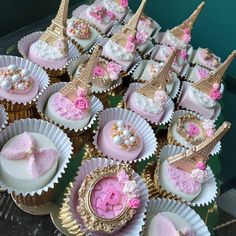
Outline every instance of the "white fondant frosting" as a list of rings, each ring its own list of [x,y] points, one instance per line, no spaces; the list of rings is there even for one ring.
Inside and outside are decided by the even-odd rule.
[[[103,0],[103,3],[106,8],[115,12],[120,13],[124,13],[128,10],[125,8],[124,8],[120,5],[119,5],[115,2],[111,0]]]
[[[181,48],[182,49],[186,48],[186,44],[182,41],[173,35],[170,30],[167,30],[166,33],[166,35],[165,35],[167,39],[170,43],[171,45],[177,48]]]

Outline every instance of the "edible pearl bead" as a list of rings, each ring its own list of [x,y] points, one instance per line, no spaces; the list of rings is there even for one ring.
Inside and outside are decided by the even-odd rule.
[[[22,90],[26,89],[25,88],[23,84],[19,84],[18,83],[17,88],[22,91]]]
[[[21,72],[22,76],[27,76],[31,73],[27,70],[24,70],[24,68]]]
[[[123,127],[124,126],[124,122],[121,120],[119,121],[117,121],[117,126],[119,127]]]
[[[25,77],[21,79],[24,81],[29,81],[30,79],[30,77],[29,76],[25,76]]]
[[[12,86],[12,82],[8,80],[3,80],[0,85],[3,90],[8,91],[10,90]]]
[[[13,82],[16,82],[20,80],[20,76],[18,74],[14,74],[16,75],[13,75],[11,79],[12,79]]]
[[[13,64],[12,64],[8,66],[8,70],[15,71],[19,68],[15,65]]]
[[[133,136],[132,135],[129,139],[131,143],[135,142],[136,140],[137,139]]]
[[[126,146],[130,145],[130,141],[129,140],[125,140],[125,145],[128,145]]]
[[[120,136],[115,136],[113,139],[113,141],[114,143],[119,145],[120,143],[121,145],[122,140]]]
[[[123,133],[125,136],[130,136],[131,134],[129,130],[124,130]]]

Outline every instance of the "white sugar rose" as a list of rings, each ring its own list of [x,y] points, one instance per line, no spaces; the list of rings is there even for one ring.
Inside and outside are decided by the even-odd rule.
[[[135,181],[134,180],[132,181],[127,181],[124,186],[123,190],[125,194],[127,194],[129,198],[136,197],[138,197],[138,187]]]
[[[192,171],[191,174],[192,178],[198,182],[201,183],[203,183],[207,180],[208,176],[208,172],[206,170],[196,169]]]

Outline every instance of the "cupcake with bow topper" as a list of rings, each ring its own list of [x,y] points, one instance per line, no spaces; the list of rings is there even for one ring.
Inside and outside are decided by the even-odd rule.
[[[154,124],[164,124],[170,121],[174,110],[174,103],[168,95],[166,89],[168,82],[171,81],[170,73],[169,72],[174,59],[175,58],[176,50],[175,50],[170,57],[167,63],[161,68],[160,72],[155,75],[152,80],[143,85],[144,84],[131,84],[129,88],[124,97],[124,100],[128,108],[133,111],[145,118],[147,120]]]
[[[186,148],[191,148],[200,144],[209,138],[215,133],[216,127],[213,121],[205,118],[194,112],[183,110],[179,110],[174,112],[173,116],[168,129],[168,136],[167,134],[168,143],[178,146],[182,146]],[[211,155],[215,155],[219,152],[221,147],[220,142],[212,149]]]
[[[3,105],[9,117],[9,123],[19,119],[26,118],[31,118],[35,117],[35,110],[36,112],[35,103],[36,101],[41,94],[46,88],[49,84],[49,79],[47,73],[43,69],[31,62],[25,59],[19,57],[7,56],[0,56],[0,104]]]
[[[8,123],[8,115],[3,106],[1,104],[0,107],[0,131],[5,128]]]
[[[222,85],[222,79],[225,72],[232,61],[236,55],[236,51],[233,51],[228,57],[214,72],[210,73],[208,77],[194,83],[187,82],[183,82],[182,90],[179,99],[179,106],[184,108],[190,110],[194,111],[207,118],[215,120],[219,116],[221,109],[220,105],[218,102],[222,97],[223,88]]]
[[[143,12],[146,2],[146,0],[142,0],[142,2],[136,12],[126,25],[119,31],[110,38],[104,45],[102,54],[106,57],[112,60],[113,60],[122,66],[123,71],[127,72],[137,60],[138,59],[138,55],[136,51],[137,43],[137,26],[140,18]]]
[[[145,216],[145,208],[147,205],[148,197],[148,193],[145,185],[137,173],[135,173],[129,165],[120,163],[110,160],[98,158],[94,158],[89,161],[84,161],[80,169],[71,189],[69,189],[66,197],[59,214],[63,227],[71,233],[75,229],[80,233],[98,235],[108,235],[112,234],[127,235],[138,235],[141,231]]]
[[[61,0],[60,6],[56,16],[52,21],[50,26],[43,32],[36,32],[26,36],[19,41],[18,45],[18,49],[22,56],[32,61],[38,65],[46,69],[48,73],[51,77],[57,77],[65,73],[67,64],[71,59],[79,55],[79,51],[77,49],[72,43],[68,41],[68,38],[66,34],[67,20],[69,0]]]
[[[159,170],[156,170],[156,174],[155,178],[156,184],[160,186],[168,192],[181,198],[181,200],[185,202],[185,201],[194,206],[207,205],[209,204],[216,198],[217,190],[216,182],[213,174],[210,168],[207,164],[213,149],[230,128],[231,124],[228,122],[224,122],[215,132],[212,136],[192,149],[187,149],[170,145],[166,146],[161,150],[160,154],[160,158],[161,164]]]
[[[68,83],[61,83],[52,85],[48,87],[48,88],[39,99],[37,102],[37,109],[42,118],[47,120],[57,125],[63,129],[69,135],[72,140],[75,148],[80,145],[77,145],[79,139],[78,132],[82,132],[86,130],[92,126],[96,119],[97,114],[103,109],[103,106],[99,99],[91,95],[91,85],[93,76],[92,75],[98,59],[100,55],[101,51],[99,48],[96,48],[90,58],[85,68],[84,67],[79,76],[72,81]]]

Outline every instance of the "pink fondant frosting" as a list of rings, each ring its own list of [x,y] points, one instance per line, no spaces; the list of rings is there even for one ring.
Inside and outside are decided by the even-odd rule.
[[[29,159],[28,167],[28,171],[29,171],[33,178],[38,178],[51,169],[55,162],[57,161],[58,157],[58,153],[56,150],[52,149],[41,149],[37,150],[37,145],[33,137],[30,133],[24,132],[24,133],[18,136],[8,147],[3,149],[1,152],[4,158],[11,159],[9,160],[14,160]]]
[[[181,192],[189,194],[193,194],[198,193],[201,189],[201,183],[200,183],[192,178],[191,174],[178,168],[172,167],[174,166],[169,165],[168,168],[168,173],[170,180],[174,186],[180,190]]]
[[[70,120],[80,120],[86,117],[91,105],[89,100],[85,94],[80,94],[74,102],[72,101],[68,98],[64,96],[60,93],[58,93],[54,96],[53,101],[53,105],[54,111],[64,118]]]

